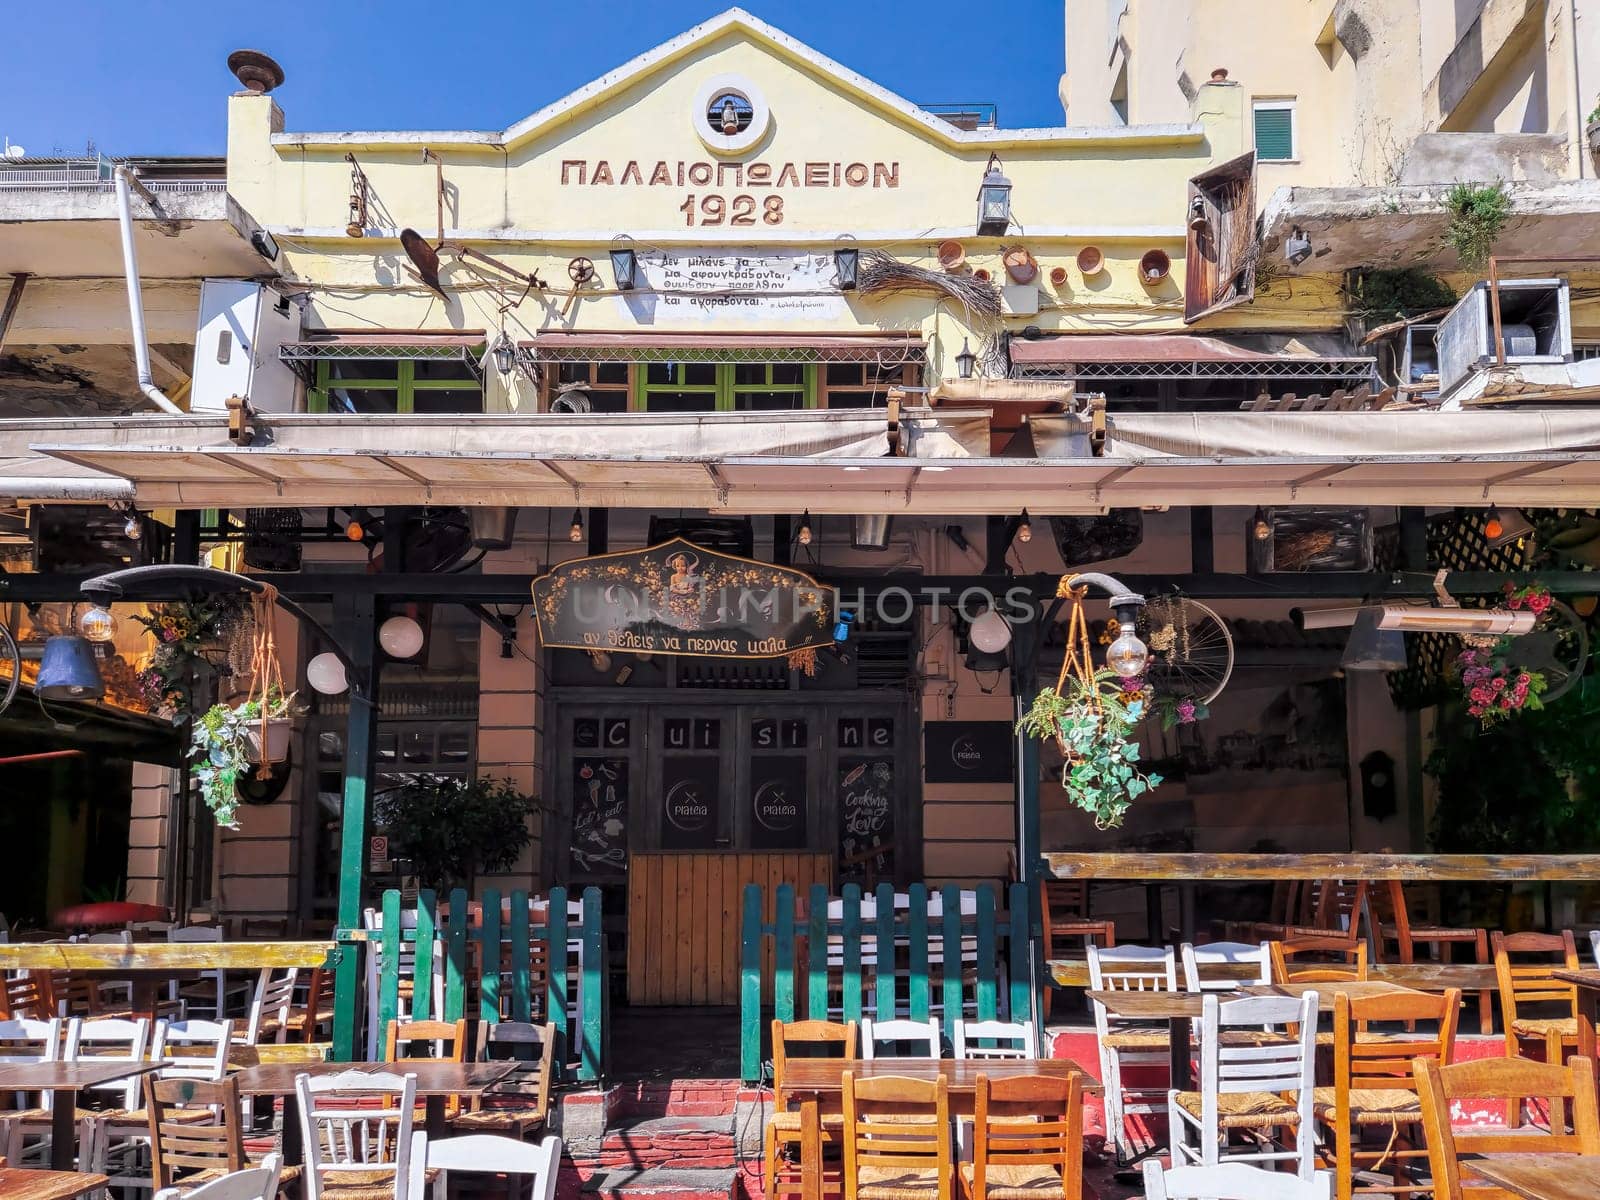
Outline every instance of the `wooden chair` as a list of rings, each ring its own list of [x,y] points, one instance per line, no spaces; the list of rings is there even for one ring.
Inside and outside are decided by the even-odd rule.
[[[803,1141],[800,1112],[790,1111],[790,1100],[785,1087],[786,1066],[790,1057],[803,1050],[808,1057],[834,1057],[853,1062],[858,1056],[859,1030],[856,1022],[841,1023],[813,1020],[786,1023],[774,1020],[771,1026],[773,1065],[773,1111],[763,1132],[764,1190],[766,1200],[773,1200],[777,1195],[799,1193],[802,1189],[798,1168],[791,1167],[783,1150],[794,1149],[797,1157]],[[831,1115],[820,1120],[818,1141],[837,1144],[842,1134],[843,1117]]]
[[[1272,982],[1271,943],[1263,941],[1258,943],[1218,942],[1196,946],[1186,942],[1180,947],[1185,989],[1192,993],[1208,991],[1234,991],[1243,983],[1268,984]],[[1254,968],[1253,977],[1245,975],[1245,971]]]
[[[431,1171],[438,1173],[437,1196],[449,1196],[449,1173],[507,1175],[507,1200],[517,1195],[512,1186],[512,1177],[528,1177],[527,1200],[554,1200],[562,1145],[561,1139],[552,1135],[533,1145],[515,1138],[485,1133],[434,1140],[419,1132],[413,1135],[411,1194],[421,1200],[426,1194],[426,1172]]]
[[[1119,1163],[1130,1162],[1134,1154],[1125,1119],[1128,1115],[1164,1112],[1169,1081],[1126,1087],[1123,1076],[1124,1066],[1138,1067],[1153,1074],[1170,1074],[1170,1033],[1165,1022],[1158,1026],[1110,1018],[1102,1002],[1095,1001],[1092,1005],[1096,1028],[1101,1081],[1104,1085],[1105,1120]],[[1175,951],[1170,947],[1121,946],[1103,949],[1091,945],[1087,948],[1091,990],[1132,991],[1178,991]]]
[[[1054,1195],[1063,1200],[1080,1200],[1082,1193],[1082,1146],[1083,1108],[1080,1078],[1075,1075],[1067,1079],[1048,1076],[1019,1076],[993,1080],[979,1073],[975,1087],[972,1162],[960,1165],[964,1192],[972,1200],[1047,1200]]]
[[[49,1020],[57,1015],[55,1003],[50,991],[51,972],[40,970],[24,970],[5,978],[0,986],[0,1019],[20,1019]]]
[[[489,1093],[473,1102],[473,1110],[459,1113],[450,1124],[453,1133],[497,1133],[522,1138],[543,1128],[548,1118],[554,1055],[557,1039],[554,1023],[538,1024],[505,1021],[494,1023],[484,1021],[478,1024],[475,1061],[516,1060],[520,1066]]]
[[[58,1019],[10,1018],[0,1021],[0,1062],[12,1064],[59,1061],[63,1053],[63,1023]],[[48,1129],[54,1098],[50,1092],[38,1094],[35,1106],[0,1111],[0,1147],[11,1161],[21,1163],[24,1135],[38,1135],[41,1125]]]
[[[842,1075],[844,1169],[843,1186],[844,1200],[953,1200],[954,1178],[951,1130],[946,1080],[941,1076],[933,1081],[888,1076],[857,1080],[850,1070]]]
[[[1565,1065],[1542,1063],[1520,1058],[1485,1059],[1444,1066],[1423,1057],[1414,1064],[1435,1200],[1516,1200],[1507,1192],[1493,1187],[1463,1187],[1460,1156],[1495,1153],[1600,1154],[1600,1115],[1597,1111],[1595,1069],[1592,1060],[1575,1056]],[[1522,1130],[1487,1127],[1453,1128],[1450,1112],[1452,1101],[1498,1099],[1519,1107],[1523,1097],[1545,1097],[1549,1105],[1549,1134],[1541,1136]]]
[[[1312,1114],[1318,997],[1309,990],[1298,999],[1273,996],[1224,1001],[1211,994],[1204,995],[1200,1052],[1200,1091],[1169,1091],[1168,1115],[1173,1160],[1209,1166],[1225,1160],[1259,1163],[1293,1161],[1301,1178],[1310,1178],[1314,1167],[1315,1141]],[[1264,1148],[1237,1150],[1220,1148],[1225,1137],[1237,1132],[1253,1134]],[[1294,1134],[1295,1149],[1279,1149],[1266,1133],[1287,1129]],[[1288,1027],[1293,1035],[1252,1036],[1264,1027]],[[1248,1035],[1242,1038],[1227,1037],[1232,1031]]]
[[[1410,919],[1403,883],[1398,880],[1387,880],[1375,886],[1368,895],[1374,916],[1373,928],[1380,961],[1392,942],[1402,963],[1414,963],[1418,944],[1431,949],[1435,958],[1449,956],[1443,948],[1452,944],[1471,944],[1475,962],[1484,966],[1492,962],[1487,931],[1482,929],[1413,924]],[[1493,1030],[1491,991],[1482,990],[1478,992],[1480,1032],[1487,1035]]]
[[[923,1021],[900,1019],[875,1021],[864,1017],[860,1023],[861,1056],[865,1061],[880,1057],[879,1047],[889,1047],[888,1052],[881,1057],[893,1057],[898,1055],[897,1047],[904,1045],[912,1048],[914,1057],[940,1058],[942,1046],[940,1027],[936,1018]]]
[[[1309,1180],[1240,1163],[1225,1163],[1212,1166],[1183,1166],[1164,1169],[1158,1160],[1146,1160],[1143,1168],[1146,1200],[1330,1200],[1331,1176],[1325,1172],[1316,1172]]]
[[[1041,909],[1045,959],[1065,958],[1067,949],[1060,942],[1073,939],[1106,947],[1116,946],[1115,921],[1108,919],[1095,919],[1090,916],[1088,881],[1080,879],[1046,879],[1041,882]],[[1047,984],[1043,994],[1043,1017],[1049,1021],[1054,987]]]
[[[1566,1048],[1576,1049],[1578,1038],[1576,986],[1553,979],[1555,969],[1578,970],[1579,963],[1573,934],[1569,929],[1557,934],[1526,932],[1507,935],[1497,930],[1493,932],[1492,943],[1508,1057],[1520,1056],[1527,1046],[1541,1047],[1543,1061],[1558,1065],[1564,1061]]]
[[[180,1192],[251,1166],[244,1145],[237,1081],[230,1077],[212,1081],[187,1078],[147,1078],[145,1082],[145,1110],[148,1116],[153,1187],[158,1191],[174,1187]],[[281,1167],[279,1186],[292,1195],[301,1172],[298,1166]]]
[[[1319,938],[1303,937],[1288,941],[1276,941],[1268,943],[1272,964],[1272,983],[1289,983],[1365,981],[1369,976],[1369,961],[1366,941],[1358,942],[1352,949],[1342,939],[1330,942]],[[1304,963],[1295,962],[1302,955],[1311,956],[1311,961]],[[1324,956],[1330,953],[1337,957],[1331,961]]]
[[[464,1018],[453,1022],[426,1020],[406,1021],[390,1020],[385,1031],[384,1063],[423,1062],[439,1062],[460,1063],[466,1061],[468,1022]],[[453,1120],[460,1114],[460,1098],[452,1097],[446,1101],[447,1116]]]
[[[416,1076],[354,1070],[332,1075],[298,1075],[296,1083],[302,1129],[307,1200],[412,1200],[410,1159],[416,1098]]]
[[[287,1041],[290,1030],[290,1018],[295,1006],[295,995],[299,972],[298,968],[275,969],[270,967],[261,969],[249,1006],[247,1020],[235,1035],[236,1041],[243,1045],[255,1046],[265,1039],[281,1044]]]
[[[1334,995],[1334,1086],[1313,1091],[1313,1111],[1317,1121],[1329,1131],[1324,1146],[1332,1145],[1337,1200],[1352,1200],[1356,1168],[1376,1170],[1391,1165],[1394,1187],[1362,1187],[1361,1192],[1405,1192],[1409,1165],[1428,1156],[1420,1135],[1421,1105],[1416,1095],[1412,1060],[1426,1058],[1445,1066],[1450,1063],[1461,998],[1460,989],[1449,989],[1441,996],[1401,993],[1354,1000],[1342,993]],[[1371,1036],[1365,1032],[1371,1021],[1437,1022],[1436,1032],[1430,1035]],[[1356,1148],[1363,1133],[1373,1134],[1379,1148]]]
[[[953,1057],[957,1059],[1036,1059],[1041,1057],[1035,1027],[1031,1022],[1007,1022],[995,1020],[975,1020],[963,1018],[954,1023]]]
[[[185,1200],[270,1200],[278,1194],[282,1179],[281,1155],[274,1153],[267,1156],[260,1166],[246,1169],[204,1184],[187,1193]],[[185,1195],[180,1188],[168,1188],[156,1193],[154,1200],[176,1200]]]

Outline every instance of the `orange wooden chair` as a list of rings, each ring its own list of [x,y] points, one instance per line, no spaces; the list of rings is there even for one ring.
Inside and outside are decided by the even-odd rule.
[[[947,1083],[942,1075],[933,1081],[887,1076],[859,1080],[849,1070],[842,1075],[843,1100],[844,1200],[953,1200],[954,1184],[953,1154]]]
[[[1422,1112],[1416,1089],[1413,1060],[1425,1058],[1441,1065],[1450,1064],[1461,998],[1460,989],[1449,989],[1441,996],[1406,992],[1360,999],[1336,993],[1334,1012],[1334,1085],[1313,1092],[1313,1114],[1329,1135],[1323,1139],[1324,1153],[1331,1144],[1338,1200],[1352,1200],[1356,1169],[1375,1172],[1390,1166],[1394,1186],[1363,1186],[1362,1194],[1425,1190],[1408,1179],[1411,1165],[1428,1157],[1421,1133]],[[1415,1022],[1419,1020],[1436,1022],[1436,1032],[1424,1035],[1368,1033],[1371,1022]]]
[[[1487,930],[1481,929],[1412,924],[1402,881],[1389,879],[1375,886],[1369,894],[1379,958],[1383,958],[1392,943],[1401,963],[1415,962],[1417,945],[1432,949],[1435,958],[1448,958],[1448,951],[1443,948],[1453,944],[1471,944],[1475,962],[1484,965],[1492,963]],[[1493,1031],[1492,993],[1486,989],[1478,992],[1480,1032],[1487,1035]]]
[[[1590,1059],[1574,1056],[1567,1065],[1541,1063],[1521,1058],[1484,1059],[1445,1066],[1423,1057],[1414,1064],[1435,1200],[1517,1200],[1512,1194],[1495,1187],[1462,1187],[1461,1156],[1498,1153],[1600,1154],[1600,1114],[1597,1110],[1595,1068]],[[1549,1132],[1544,1137],[1522,1130],[1489,1127],[1453,1128],[1450,1113],[1452,1101],[1498,1099],[1517,1107],[1528,1096],[1545,1098],[1549,1105]]]
[[[467,1020],[463,1018],[454,1022],[428,1020],[408,1021],[390,1020],[385,1033],[384,1061],[390,1063],[419,1062],[444,1062],[459,1063],[467,1061]],[[446,1114],[453,1119],[460,1113],[460,1098],[452,1097],[447,1101]],[[419,1105],[417,1119],[423,1119],[425,1110]]]
[[[1364,940],[1351,946],[1342,938],[1299,937],[1289,941],[1274,941],[1269,944],[1273,982],[1278,983],[1301,983],[1347,981],[1363,981],[1369,978],[1368,945]]]
[[[1495,930],[1492,942],[1508,1056],[1521,1056],[1526,1048],[1541,1047],[1544,1062],[1558,1065],[1564,1061],[1566,1048],[1577,1049],[1578,1038],[1576,986],[1554,979],[1553,972],[1558,969],[1577,970],[1579,963],[1574,937],[1569,929],[1557,934],[1530,932],[1507,934]]]
[[[838,1023],[819,1020],[784,1022],[773,1020],[771,1027],[774,1093],[773,1110],[763,1134],[764,1194],[770,1200],[781,1194],[798,1194],[803,1188],[798,1164],[783,1152],[794,1149],[793,1159],[798,1161],[804,1140],[800,1112],[790,1110],[791,1098],[785,1088],[785,1069],[790,1056],[831,1057],[853,1062],[859,1054],[859,1030],[857,1022]],[[831,1114],[821,1117],[816,1135],[819,1143],[837,1144],[842,1134],[843,1117]]]
[[[1116,943],[1115,921],[1108,919],[1094,919],[1089,914],[1089,890],[1087,881],[1080,879],[1046,879],[1041,882],[1041,909],[1044,946],[1046,959],[1064,959],[1069,948],[1062,944],[1073,939],[1103,947],[1114,947]],[[1054,987],[1046,985],[1043,996],[1043,1017],[1049,1020]]]
[[[498,1133],[520,1138],[542,1129],[548,1118],[556,1035],[554,1023],[481,1022],[478,1027],[475,1062],[515,1060],[520,1066],[481,1100],[474,1101],[473,1110],[459,1114],[450,1125],[453,1133]]]
[[[1082,1150],[1083,1104],[1080,1079],[1032,1075],[991,1080],[981,1072],[976,1079],[974,1109],[973,1162],[960,1165],[964,1194],[972,1200],[1079,1200],[1082,1195]]]

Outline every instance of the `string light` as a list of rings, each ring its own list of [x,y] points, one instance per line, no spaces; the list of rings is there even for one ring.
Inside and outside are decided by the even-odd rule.
[[[1022,543],[1030,543],[1033,536],[1031,525],[1031,519],[1027,510],[1023,509],[1021,513],[1020,522],[1017,531],[1017,540]]]
[[[569,533],[569,542],[578,543],[584,539],[584,531],[581,510],[574,508]]]
[[[812,543],[813,535],[810,519],[809,510],[805,510],[797,534],[798,543],[802,546],[808,546]]]

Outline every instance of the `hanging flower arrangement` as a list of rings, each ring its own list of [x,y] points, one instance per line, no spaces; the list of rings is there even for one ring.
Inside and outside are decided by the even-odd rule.
[[[209,596],[199,600],[164,604],[133,618],[150,632],[157,643],[148,663],[138,673],[139,692],[154,713],[176,723],[188,715],[192,702],[192,689],[197,667],[208,652],[241,642],[248,631],[248,604],[239,596]]]
[[[1042,690],[1017,724],[1018,730],[1040,739],[1055,738],[1065,757],[1061,781],[1072,803],[1091,814],[1099,830],[1120,826],[1132,801],[1161,783],[1161,777],[1138,770],[1140,747],[1133,733],[1145,711],[1146,695],[1141,676],[1126,680],[1107,669],[1095,670],[1082,602],[1083,589],[1066,590],[1072,601],[1065,658],[1056,686]],[[1139,680],[1133,691],[1126,686]]]
[[[1485,729],[1522,711],[1543,709],[1541,697],[1548,689],[1548,682],[1543,673],[1518,664],[1511,656],[1513,637],[1468,639],[1466,647],[1456,656],[1455,664],[1469,715],[1477,718]],[[1513,611],[1529,611],[1536,617],[1542,617],[1554,603],[1548,590],[1536,584],[1517,587],[1509,582],[1504,585],[1505,607]]]
[[[1538,617],[1548,611],[1553,602],[1553,597],[1549,590],[1537,584],[1531,584],[1518,588],[1508,581],[1504,586],[1505,606],[1512,611],[1520,611],[1526,609]]]

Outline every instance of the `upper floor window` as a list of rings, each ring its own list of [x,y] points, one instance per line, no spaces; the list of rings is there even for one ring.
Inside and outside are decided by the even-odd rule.
[[[1297,157],[1296,105],[1293,99],[1255,100],[1253,105],[1254,141],[1258,161],[1294,161]]]
[[[891,386],[917,386],[921,377],[920,363],[897,362],[887,365],[864,362],[821,363],[744,361],[724,362],[626,362],[559,360],[547,372],[546,409],[560,411],[676,413],[709,412],[741,412],[830,408],[880,407],[886,405]]]
[[[483,412],[483,388],[470,363],[461,358],[384,359],[380,358],[325,358],[317,360],[315,382],[308,392],[308,409],[313,413],[368,414],[456,414]]]

